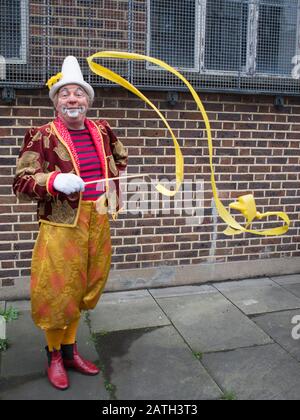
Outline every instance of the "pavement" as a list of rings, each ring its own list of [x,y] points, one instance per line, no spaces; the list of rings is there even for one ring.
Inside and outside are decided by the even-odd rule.
[[[122,292],[104,293],[96,309],[83,315],[78,338],[79,351],[85,357],[95,362],[103,369],[99,376],[90,377],[69,371],[70,387],[67,391],[59,391],[50,386],[45,375],[44,335],[34,325],[31,319],[29,301],[0,302],[0,307],[13,307],[19,310],[19,318],[7,324],[7,336],[10,346],[8,350],[0,353],[0,400],[92,400],[105,401],[128,400],[172,400],[300,400],[300,275],[233,281],[203,285],[173,287]]]

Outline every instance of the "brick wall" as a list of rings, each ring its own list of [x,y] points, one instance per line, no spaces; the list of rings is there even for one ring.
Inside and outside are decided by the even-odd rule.
[[[139,216],[128,214],[121,215],[118,221],[111,223],[114,249],[112,272],[117,272],[163,266],[181,267],[194,266],[200,269],[202,265],[268,259],[276,259],[300,256],[299,236],[300,158],[299,144],[300,128],[300,103],[298,98],[286,98],[286,109],[279,113],[274,109],[274,97],[235,95],[203,94],[202,98],[212,124],[215,152],[216,177],[220,196],[226,206],[240,195],[251,192],[255,195],[259,212],[286,210],[292,221],[290,231],[283,237],[262,237],[246,234],[231,239],[221,234],[225,227],[216,216],[212,201],[207,143],[200,116],[188,94],[180,93],[178,105],[168,105],[166,92],[146,92],[147,96],[165,113],[179,140],[185,159],[185,172],[187,176],[196,175],[204,180],[204,204],[205,210],[203,223],[198,225],[188,225],[182,216],[144,214]],[[12,286],[22,278],[29,276],[32,251],[38,228],[35,213],[35,204],[20,204],[12,194],[11,187],[17,155],[25,132],[28,127],[41,125],[52,119],[54,115],[46,90],[18,90],[15,103],[11,106],[0,101],[0,286]],[[89,114],[91,118],[104,118],[108,120],[118,136],[129,149],[129,173],[149,173],[155,176],[173,175],[174,169],[174,151],[168,133],[152,111],[130,94],[120,89],[100,89],[96,90],[96,100]],[[255,223],[255,227],[273,227],[272,223]]]

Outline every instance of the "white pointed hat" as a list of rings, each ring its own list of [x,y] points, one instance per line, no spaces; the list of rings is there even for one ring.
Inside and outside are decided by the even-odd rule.
[[[62,67],[62,71],[48,80],[47,85],[49,89],[49,98],[53,101],[55,95],[61,87],[70,84],[75,84],[81,86],[85,90],[89,97],[92,103],[94,97],[94,91],[91,85],[84,81],[83,75],[80,66],[76,57],[72,56],[67,56],[64,60]]]

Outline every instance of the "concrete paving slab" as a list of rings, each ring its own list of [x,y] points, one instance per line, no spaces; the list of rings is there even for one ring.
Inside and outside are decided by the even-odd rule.
[[[173,287],[163,288],[153,289],[149,289],[150,294],[156,299],[157,298],[171,297],[180,296],[211,293],[215,293],[215,288],[211,286],[205,285],[201,285],[203,286],[189,286]]]
[[[103,376],[101,374],[96,376],[87,376],[71,371],[69,371],[68,375],[71,387],[63,391],[57,390],[48,383],[48,381],[44,375],[27,376],[19,378],[0,379],[0,400],[108,400],[108,395],[105,388]]]
[[[233,349],[240,347],[247,347],[253,345],[266,344],[272,342],[270,338],[219,292],[215,291],[214,293],[209,293],[198,295],[156,299],[157,301],[177,329],[194,351],[201,352],[208,352]]]
[[[246,349],[239,349],[228,352],[213,353],[204,355],[202,362],[210,374],[223,390],[234,393],[239,400],[285,400],[288,396],[296,400],[300,400],[300,366],[297,361],[290,356],[286,351],[276,344],[265,345]]]
[[[220,283],[215,283],[214,287],[246,314],[249,315],[259,314],[300,308],[300,299],[271,280],[269,279],[263,279],[249,280]]]
[[[36,328],[33,322],[29,311],[21,312],[20,311],[18,320],[7,323],[7,337],[10,347],[6,352],[2,353],[1,359],[1,371],[0,373],[2,377],[16,376],[20,376],[39,373],[44,370],[44,366],[46,361],[44,348],[45,346],[44,337],[42,331]]]
[[[300,298],[300,284],[289,284],[285,285],[280,286],[285,289],[292,294],[299,298]]]
[[[297,327],[297,333],[299,336],[300,310],[293,310],[295,311],[290,311],[268,314],[257,316],[252,320],[263,330],[277,343],[281,346],[288,352],[297,360],[300,362],[300,343],[299,339],[295,340],[292,336],[292,332],[293,328]],[[293,324],[292,321],[295,316],[299,318],[296,320],[297,324]]]
[[[293,275],[291,276],[275,277],[271,279],[278,284],[283,288],[287,290],[294,295],[300,298],[300,275]]]
[[[298,391],[297,387],[293,387],[284,393],[284,395],[278,395],[272,398],[270,398],[270,400],[285,401],[299,401],[299,389]]]
[[[169,325],[170,322],[155,301],[148,291],[138,291],[134,292],[105,293],[98,305],[94,310],[90,312],[91,329],[93,332],[110,331],[115,331],[165,325]]]
[[[295,274],[297,275],[278,276],[270,277],[270,279],[280,285],[284,285],[283,286],[290,284],[300,284],[300,274]]]
[[[219,399],[221,395],[220,389],[210,377],[202,365],[193,355],[191,351],[175,329],[168,326],[145,329],[112,332],[102,336],[98,335],[97,346],[100,360],[105,368],[104,374],[107,380],[115,389],[115,397],[119,400],[193,400]]]

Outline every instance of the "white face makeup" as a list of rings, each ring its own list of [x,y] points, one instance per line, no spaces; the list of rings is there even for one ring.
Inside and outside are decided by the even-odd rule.
[[[71,127],[74,124],[82,126],[87,112],[89,103],[87,94],[80,86],[76,85],[66,85],[60,89],[57,96],[57,100],[56,109],[60,117],[66,124],[66,125]]]

